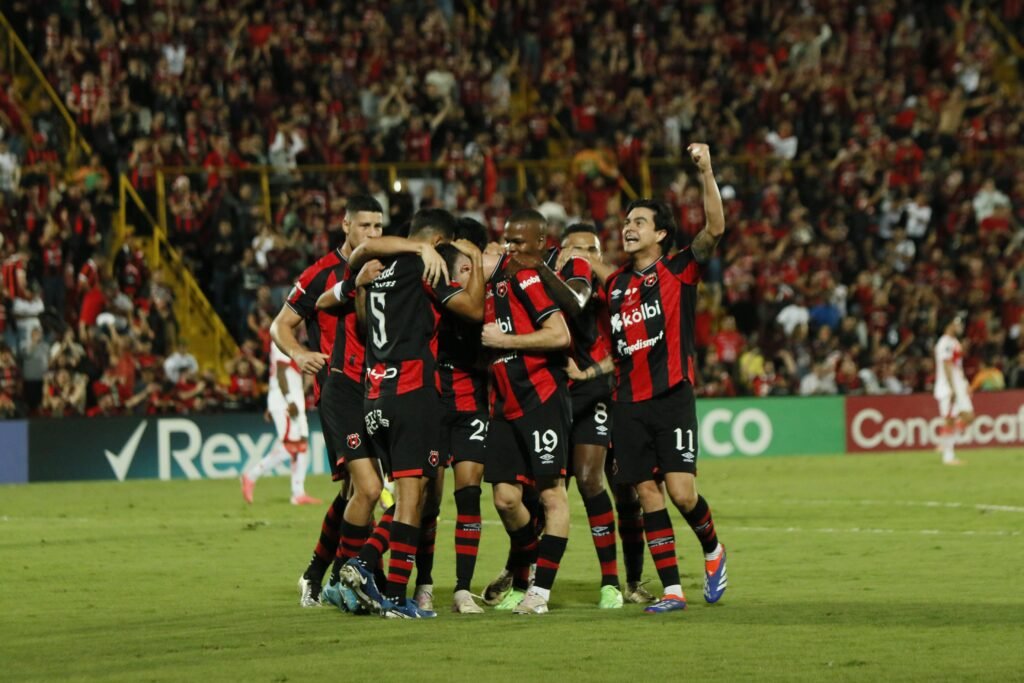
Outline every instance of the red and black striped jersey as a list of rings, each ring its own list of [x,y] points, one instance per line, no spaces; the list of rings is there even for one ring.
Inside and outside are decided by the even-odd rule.
[[[615,360],[615,400],[634,402],[650,399],[683,382],[693,383],[695,378],[694,364],[695,352],[694,328],[697,286],[702,276],[702,268],[688,247],[672,257],[662,257],[642,271],[636,271],[626,266],[615,272],[606,283],[606,293],[609,305],[612,350]]]
[[[481,325],[467,322],[448,312],[444,312],[441,318],[438,348],[438,368],[439,388],[442,400],[448,410],[466,413],[480,413],[487,411],[487,372],[481,362],[483,351],[481,343]]]
[[[580,370],[585,370],[589,367],[598,363],[610,354],[611,348],[608,307],[602,284],[595,275],[589,262],[582,258],[576,257],[569,259],[558,273],[559,277],[567,284],[575,280],[590,284],[592,293],[582,313],[578,316],[569,318],[568,322],[572,338],[572,356]]]
[[[22,279],[21,275],[26,273],[27,260],[20,254],[14,254],[6,259],[0,267],[0,283],[2,283],[3,292],[5,296],[11,299],[18,298],[24,298],[27,294],[22,286]]]
[[[491,357],[490,413],[492,417],[517,418],[547,401],[558,389],[566,387],[565,354],[561,352],[532,352],[505,350],[494,350]],[[560,311],[536,270],[524,269],[513,275],[506,274],[505,269],[510,257],[505,254],[486,286],[484,323],[497,323],[505,334],[528,334],[540,329],[545,319]]]
[[[400,395],[425,387],[438,388],[437,364],[439,323],[443,304],[463,290],[457,283],[439,284],[436,288],[423,281],[423,262],[417,255],[403,254],[383,260],[384,268],[367,288],[366,311],[366,398],[373,399],[389,395]]]
[[[337,249],[321,258],[303,272],[295,283],[286,300],[286,304],[306,322],[308,345],[322,353],[332,355],[337,328],[341,324],[335,314],[316,309],[316,302],[321,294],[331,288],[343,274],[346,268],[346,262]],[[328,371],[326,367],[317,374],[314,383],[314,398],[318,402],[322,385]],[[354,304],[348,303],[345,308],[350,309],[354,318]],[[355,376],[355,381],[361,381],[361,372]],[[362,366],[362,359],[360,358],[360,371]]]

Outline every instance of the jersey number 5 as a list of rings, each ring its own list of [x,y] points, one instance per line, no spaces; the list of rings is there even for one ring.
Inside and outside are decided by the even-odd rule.
[[[388,342],[385,323],[385,293],[381,292],[371,292],[369,295],[369,300],[371,312],[371,316],[373,320],[372,339],[374,344],[377,348],[381,348]]]

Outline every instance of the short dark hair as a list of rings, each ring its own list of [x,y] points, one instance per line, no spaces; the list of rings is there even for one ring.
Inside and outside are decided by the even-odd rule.
[[[347,198],[346,204],[346,216],[351,216],[359,212],[373,212],[383,214],[383,209],[380,203],[373,197],[367,194],[357,194]]]
[[[438,253],[445,261],[449,274],[450,279],[456,279],[456,262],[462,254],[456,247],[449,243],[442,243],[437,245],[436,249]]]
[[[538,222],[547,226],[548,221],[544,215],[535,209],[529,208],[515,210],[511,213],[506,221],[508,225],[525,222]]]
[[[653,213],[655,230],[663,230],[667,232],[666,236],[660,242],[663,253],[667,253],[676,240],[677,230],[675,218],[673,213],[666,203],[655,199],[645,198],[631,201],[626,208],[627,216],[633,209],[640,208],[650,209]]]
[[[469,217],[462,217],[457,220],[457,224],[455,232],[455,239],[465,239],[469,241],[482,251],[485,249],[488,241],[488,232],[486,227],[478,221]]]
[[[433,232],[440,235],[445,240],[451,240],[455,235],[457,224],[455,217],[446,210],[438,208],[428,208],[417,211],[413,216],[409,232],[410,237],[429,232]]]
[[[595,225],[588,223],[574,223],[569,225],[563,230],[562,237],[563,240],[571,234],[582,233],[588,233],[600,237],[600,234]]]

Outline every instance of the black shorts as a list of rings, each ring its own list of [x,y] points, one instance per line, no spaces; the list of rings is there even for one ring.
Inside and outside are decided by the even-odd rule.
[[[488,428],[489,418],[486,413],[460,412],[447,410],[442,421],[442,429],[444,449],[442,454],[445,465],[452,465],[459,462],[473,462],[481,464],[485,464],[485,445]]]
[[[378,457],[386,475],[391,480],[410,477],[436,477],[439,465],[443,465],[442,454],[443,447],[441,426],[443,412],[437,392],[433,387],[424,387],[401,395],[389,395],[364,401],[366,431],[369,436],[373,454]]]
[[[326,379],[322,390],[319,408],[324,439],[331,467],[333,481],[337,481],[347,476],[345,462],[372,457],[367,445],[363,406],[364,389],[361,384],[352,380],[340,372],[331,372]]]
[[[649,400],[637,402],[613,402],[613,416],[615,427],[615,457],[613,471],[616,484],[631,484],[660,479],[666,472],[697,473],[698,429],[693,388],[689,383],[683,382],[667,392]]]
[[[550,480],[565,476],[568,456],[568,438],[571,428],[571,410],[567,390],[558,391],[542,405],[514,420],[492,417],[487,430],[486,455],[484,478],[488,483],[505,483],[516,482],[533,485],[539,480]]]
[[[611,441],[611,391],[606,381],[599,379],[571,385],[570,392],[572,408],[572,422],[571,445],[596,445],[608,448]]]

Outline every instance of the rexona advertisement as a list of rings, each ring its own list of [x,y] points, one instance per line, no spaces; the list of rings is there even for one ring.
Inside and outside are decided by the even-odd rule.
[[[257,414],[182,417],[34,420],[29,423],[29,481],[163,479],[236,478],[250,462],[256,462],[269,452],[275,437],[272,424],[267,423]],[[311,469],[313,473],[329,472],[318,416],[314,412],[310,417],[311,443]],[[282,465],[282,473],[287,471],[287,465]]]
[[[943,423],[936,401],[928,393],[902,396],[849,397],[846,402],[847,451],[851,453],[929,449],[936,445],[939,430]],[[976,393],[972,397],[976,418],[958,440],[958,448],[1024,446],[1024,390],[987,393]]]

